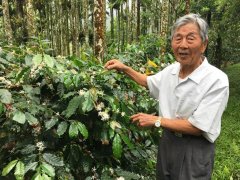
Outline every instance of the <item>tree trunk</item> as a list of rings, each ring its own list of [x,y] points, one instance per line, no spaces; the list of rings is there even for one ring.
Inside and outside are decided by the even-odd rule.
[[[94,32],[95,36],[94,44],[95,42],[94,48],[94,52],[97,59],[101,62],[102,62],[104,54],[104,40],[105,42],[104,35],[104,16],[103,12],[104,10],[103,5],[103,1],[101,0],[94,0]]]
[[[87,48],[89,45],[89,31],[88,27],[89,23],[88,17],[89,15],[88,10],[89,12],[89,7],[88,9],[89,4],[88,0],[83,1],[84,4],[83,5],[84,9],[83,7],[84,13],[84,32],[85,44]]]
[[[113,9],[111,6],[110,11],[110,15],[111,21],[110,19],[111,23],[110,21],[111,25],[111,42],[114,42],[114,18]]]
[[[9,8],[8,0],[2,0],[3,15],[4,25],[4,30],[7,41],[11,44],[13,41],[13,31],[11,25],[10,19]]]
[[[26,12],[25,10],[26,16],[26,22],[27,26],[28,38],[33,37],[37,36],[36,35],[36,31],[35,16],[36,18],[35,12],[33,6],[33,0],[26,0]]]
[[[139,40],[140,32],[140,8],[141,4],[140,0],[137,0],[137,31],[136,36],[137,42]]]

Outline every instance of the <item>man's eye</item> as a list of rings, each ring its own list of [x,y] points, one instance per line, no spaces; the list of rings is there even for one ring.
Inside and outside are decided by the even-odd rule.
[[[176,41],[180,41],[182,39],[178,37],[179,38],[175,38]]]

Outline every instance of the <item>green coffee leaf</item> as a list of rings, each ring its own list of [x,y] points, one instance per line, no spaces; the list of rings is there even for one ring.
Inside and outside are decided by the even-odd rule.
[[[36,168],[38,164],[38,162],[32,162],[28,164],[27,164],[25,168],[25,175],[29,170],[33,170],[33,172]]]
[[[87,112],[91,111],[94,107],[93,100],[91,96],[91,93],[88,91],[84,94],[85,100],[82,105],[82,108],[83,112]]]
[[[38,54],[34,56],[32,60],[35,66],[36,66],[40,65],[43,59],[42,55],[40,54]]]
[[[53,68],[54,66],[54,62],[53,58],[49,55],[44,54],[44,58],[43,59],[45,63],[46,63],[48,67]]]
[[[19,161],[18,162],[16,165],[15,171],[14,174],[17,180],[23,180],[23,179],[25,172],[25,166],[23,162]]]
[[[24,124],[26,120],[26,117],[24,113],[20,111],[16,111],[13,117],[13,120],[21,124]]]
[[[42,171],[46,173],[48,176],[53,177],[55,176],[55,171],[54,167],[49,164],[48,164],[44,162],[43,162],[41,166]]]
[[[52,180],[52,178],[45,174],[42,174],[42,176],[43,180]]]
[[[74,98],[70,100],[72,101],[70,101],[66,110],[66,117],[68,118],[74,114],[79,106],[81,101],[80,100],[80,96],[74,96],[76,97],[72,97]]]
[[[72,138],[77,137],[78,133],[78,125],[76,121],[73,121],[70,126],[69,129],[69,137]]]
[[[6,176],[15,166],[17,164],[18,160],[14,160],[12,161],[5,167],[4,168],[2,172],[2,176]]]
[[[68,127],[68,123],[64,121],[62,122],[58,125],[57,132],[57,134],[60,136],[64,134],[66,131]]]
[[[35,125],[39,123],[37,119],[38,118],[36,118],[31,114],[27,112],[25,114],[26,119],[30,125]]]
[[[3,103],[0,102],[0,116],[4,111],[4,107]]]
[[[120,135],[125,144],[130,148],[128,149],[133,149],[134,147],[134,146],[130,140],[128,136],[127,136],[122,133]]]
[[[10,92],[6,89],[0,89],[0,101],[5,104],[10,104],[12,100],[12,96]]]
[[[59,167],[64,165],[64,163],[62,159],[62,158],[50,153],[44,153],[43,156],[44,160],[50,164],[54,166],[59,166]]]
[[[44,180],[43,176],[40,174],[39,173],[35,174],[35,176],[33,178],[33,180]]]
[[[88,131],[86,127],[83,123],[79,122],[78,121],[77,125],[79,132],[82,134],[85,139],[89,138],[88,137]]]
[[[117,159],[121,158],[122,153],[123,149],[122,145],[122,141],[119,135],[120,134],[116,134],[113,140],[112,148],[114,157],[118,158]]]
[[[51,129],[58,121],[58,118],[54,117],[53,116],[50,120],[45,122],[46,131],[47,130]]]

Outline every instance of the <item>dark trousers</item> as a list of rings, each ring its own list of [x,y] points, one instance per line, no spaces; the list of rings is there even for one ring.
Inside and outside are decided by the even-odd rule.
[[[157,180],[210,180],[213,168],[214,161],[215,147],[214,143],[211,143],[202,136],[182,135],[182,136],[170,131],[164,129],[162,136],[160,140],[158,151],[157,164],[156,172]]]

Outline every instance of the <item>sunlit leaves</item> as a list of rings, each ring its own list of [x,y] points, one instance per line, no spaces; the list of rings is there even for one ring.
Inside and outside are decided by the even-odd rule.
[[[52,57],[46,54],[42,55],[43,54],[38,54],[34,56],[32,60],[34,65],[37,66],[38,66],[43,62],[45,62],[46,63],[48,67],[53,68],[54,64],[54,61]]]
[[[43,58],[41,54],[38,54],[34,56],[32,60],[35,66],[41,65],[39,64],[41,63]]]
[[[82,105],[82,108],[83,112],[88,112],[92,110],[94,106],[93,101],[92,95],[91,95],[90,91],[87,91],[84,95],[85,100]]]
[[[68,123],[64,121],[62,122],[58,125],[57,132],[58,136],[59,136],[63,135],[66,131],[68,127]]]
[[[13,120],[21,124],[24,124],[26,120],[26,117],[24,113],[20,111],[16,111],[13,117]]]
[[[75,121],[73,122],[72,122],[69,128],[69,137],[72,138],[77,137],[78,133],[78,131],[77,122]]]
[[[72,121],[70,126],[69,129],[69,136],[72,138],[77,137],[79,133],[86,139],[87,137],[88,139],[88,131],[86,127],[83,123],[76,121]]]
[[[43,59],[45,63],[46,63],[48,67],[53,68],[54,64],[54,60],[51,56],[44,54],[44,58]]]
[[[36,118],[31,114],[27,112],[25,114],[26,119],[30,125],[36,125],[40,122],[38,122],[37,118]]]
[[[2,176],[6,176],[15,166],[17,164],[18,160],[14,160],[10,162],[10,164],[9,162],[7,166],[5,166],[2,172]]]
[[[16,165],[15,171],[14,174],[17,180],[23,180],[24,178],[23,179],[25,172],[25,166],[23,162],[19,161],[18,162]]]
[[[43,162],[41,166],[42,171],[46,173],[48,176],[53,177],[55,176],[55,170],[53,166],[52,168],[52,166],[48,164]]]
[[[0,89],[0,102],[7,104],[10,104],[12,100],[12,96],[10,92],[6,89]]]

